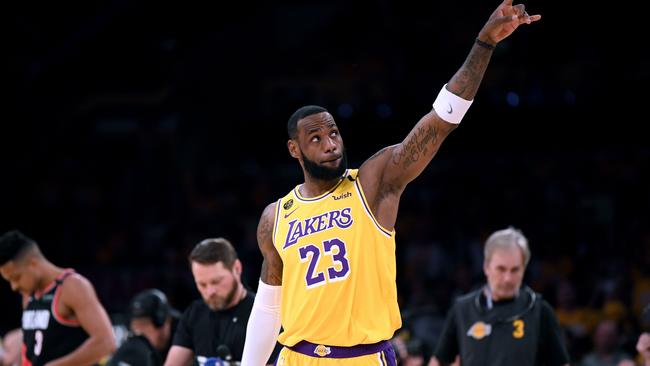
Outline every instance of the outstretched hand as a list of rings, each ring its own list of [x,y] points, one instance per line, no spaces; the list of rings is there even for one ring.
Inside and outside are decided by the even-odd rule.
[[[529,15],[525,10],[525,4],[512,5],[513,0],[504,0],[491,15],[487,22],[479,33],[479,39],[494,45],[511,35],[521,24],[530,24],[541,19],[541,15]]]

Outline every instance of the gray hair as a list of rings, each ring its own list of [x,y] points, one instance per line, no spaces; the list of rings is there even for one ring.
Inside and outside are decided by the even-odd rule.
[[[530,259],[531,255],[527,239],[520,230],[511,226],[509,227],[492,233],[485,243],[484,252],[485,264],[489,263],[495,251],[501,249],[519,248],[522,254],[524,261],[524,267],[526,267]]]

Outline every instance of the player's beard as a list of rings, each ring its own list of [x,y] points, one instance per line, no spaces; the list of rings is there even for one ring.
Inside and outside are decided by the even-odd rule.
[[[222,297],[215,295],[211,298],[210,298],[205,301],[207,305],[211,310],[216,311],[220,311],[226,309],[230,305],[237,294],[238,290],[238,283],[233,275],[232,287],[226,296]]]
[[[301,149],[305,171],[312,177],[316,179],[324,181],[328,181],[339,178],[341,177],[347,168],[347,158],[346,151],[344,150],[340,161],[338,166],[334,168],[330,168],[319,164],[307,158]]]

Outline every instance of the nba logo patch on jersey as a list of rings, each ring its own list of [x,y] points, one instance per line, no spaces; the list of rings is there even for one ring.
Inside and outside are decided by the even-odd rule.
[[[491,325],[485,323],[481,321],[478,321],[471,326],[467,333],[467,335],[477,340],[480,340],[485,337],[490,335],[491,333]]]
[[[327,347],[323,345],[319,345],[314,349],[314,353],[319,356],[322,357],[324,357],[330,354],[331,352],[331,351],[330,347]]]

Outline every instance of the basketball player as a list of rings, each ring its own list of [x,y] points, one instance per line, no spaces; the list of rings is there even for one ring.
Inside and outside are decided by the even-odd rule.
[[[331,114],[321,107],[308,105],[299,109],[288,120],[288,148],[290,155],[300,162],[305,181],[284,197],[266,207],[258,225],[258,241],[264,259],[257,294],[249,323],[242,364],[246,366],[259,366],[265,363],[277,339],[284,346],[277,361],[277,365],[340,365],[343,358],[356,365],[395,365],[395,355],[388,341],[402,324],[397,302],[395,259],[395,224],[400,197],[406,186],[424,170],[446,137],[459,123],[472,102],[496,45],[523,24],[529,24],[540,19],[539,15],[528,16],[522,3],[513,7],[512,0],[504,0],[492,14],[479,33],[464,64],[441,90],[430,112],[424,115],[402,142],[385,148],[364,162],[358,170],[347,169],[344,145],[338,128]],[[285,330],[278,336],[281,324]]]
[[[0,275],[10,283],[12,290],[23,294],[26,299],[22,316],[22,332],[23,336],[22,355],[22,366],[39,366],[47,364],[49,366],[78,366],[95,364],[115,350],[115,342],[109,317],[97,297],[93,286],[87,279],[70,269],[64,269],[56,266],[46,259],[35,241],[14,230],[0,236]]]

